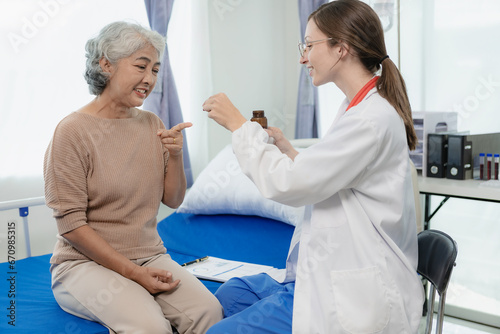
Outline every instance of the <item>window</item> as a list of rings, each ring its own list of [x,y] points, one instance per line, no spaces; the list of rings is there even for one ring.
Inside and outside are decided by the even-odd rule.
[[[474,1],[460,0],[438,0],[417,2],[404,0],[401,14],[403,23],[407,18],[416,24],[402,27],[401,43],[402,55],[402,69],[410,91],[414,110],[435,111],[454,111],[458,113],[458,130],[474,133],[500,132],[500,68],[497,61],[500,47],[495,41],[500,30],[500,2],[491,0]],[[459,253],[447,296],[447,314],[497,326],[500,322],[500,245],[498,241],[500,233],[498,219],[500,212],[500,204],[456,199],[450,199],[433,218],[430,227],[449,233],[457,241]],[[435,208],[443,198],[433,198],[432,204]],[[500,142],[497,151],[492,153],[500,153]]]

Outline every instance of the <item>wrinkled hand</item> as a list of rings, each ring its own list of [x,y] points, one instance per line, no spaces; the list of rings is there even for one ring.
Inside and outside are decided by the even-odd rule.
[[[283,133],[279,128],[274,127],[270,127],[267,129],[265,129],[269,136],[274,139],[274,144],[279,148],[281,152],[287,155],[293,160],[298,153],[294,148],[290,142],[286,138]]]
[[[147,267],[137,266],[132,273],[130,279],[131,279],[139,284],[152,294],[170,291],[176,288],[180,282],[180,280],[173,281],[172,274],[168,271],[155,268],[151,267]]]
[[[236,130],[242,126],[247,120],[240,112],[232,103],[227,96],[223,93],[219,93],[208,98],[203,104],[203,110],[208,112],[208,117],[215,120],[216,122],[232,132]]]
[[[185,123],[180,123],[174,126],[170,130],[164,129],[159,129],[156,134],[159,136],[161,141],[166,149],[168,149],[171,156],[176,156],[182,154],[183,142],[183,136],[181,131],[186,128],[192,127],[192,123],[188,122],[183,122]]]

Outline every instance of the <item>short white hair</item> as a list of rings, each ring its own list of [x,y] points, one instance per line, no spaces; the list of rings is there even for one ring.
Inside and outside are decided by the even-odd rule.
[[[106,86],[108,81],[108,74],[103,71],[99,63],[100,59],[104,56],[111,64],[115,64],[121,59],[126,58],[138,51],[148,46],[153,46],[158,53],[158,56],[161,61],[166,43],[165,38],[156,32],[134,23],[120,21],[109,24],[102,29],[97,36],[87,41],[85,48],[86,52],[86,68],[84,76],[89,86],[89,92],[94,95],[100,95]]]

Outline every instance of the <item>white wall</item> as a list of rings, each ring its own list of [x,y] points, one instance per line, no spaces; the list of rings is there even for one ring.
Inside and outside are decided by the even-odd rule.
[[[240,1],[213,1],[209,7],[210,46],[211,52],[213,84],[214,93],[225,92],[242,114],[250,120],[254,109],[264,109],[270,126],[280,127],[290,139],[294,137],[299,68],[297,43],[299,38],[298,5],[296,1],[284,0],[242,0]],[[220,149],[230,142],[230,133],[211,120],[207,137],[210,141],[210,157],[214,156]],[[222,7],[215,4],[221,2],[228,5]]]

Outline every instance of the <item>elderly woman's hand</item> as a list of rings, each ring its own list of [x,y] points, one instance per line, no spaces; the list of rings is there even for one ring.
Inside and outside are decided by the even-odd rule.
[[[224,93],[220,93],[210,97],[204,102],[203,106],[203,110],[208,112],[208,117],[214,119],[218,123],[224,127],[232,132],[236,130],[242,126],[247,120],[240,112],[232,103]]]
[[[159,129],[157,133],[161,141],[166,149],[168,149],[171,156],[176,156],[182,154],[183,142],[183,136],[181,131],[184,129],[192,126],[192,123],[188,122],[183,122],[185,123],[180,123],[174,126],[170,130],[164,129]]]
[[[165,270],[160,269],[151,267],[136,266],[131,274],[129,278],[142,286],[148,291],[153,294],[170,291],[176,288],[180,282],[180,280],[173,280],[171,273]]]

